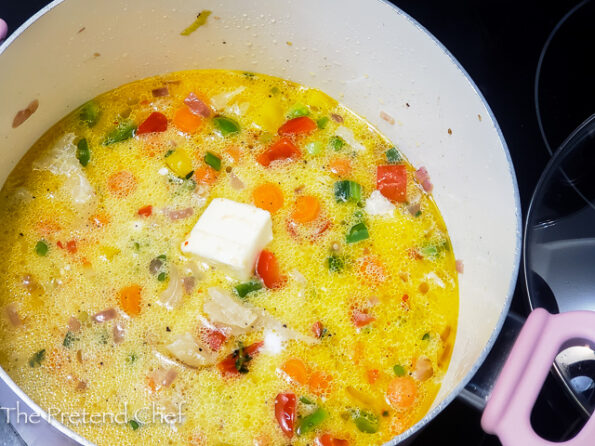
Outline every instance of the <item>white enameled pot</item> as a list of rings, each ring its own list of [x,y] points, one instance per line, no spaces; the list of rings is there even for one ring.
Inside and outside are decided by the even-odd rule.
[[[411,437],[453,400],[483,362],[498,333],[508,309],[518,270],[521,233],[519,200],[515,176],[503,136],[485,100],[469,76],[447,50],[419,24],[391,4],[381,0],[101,0],[57,0],[30,19],[0,47],[0,184],[36,139],[57,120],[88,99],[124,83],[165,72],[197,68],[217,68],[246,70],[278,76],[323,90],[362,115],[394,141],[416,167],[426,166],[435,185],[434,196],[448,227],[456,257],[464,261],[465,272],[460,277],[460,307],[458,331],[451,364],[430,412],[418,423],[390,443],[395,445]],[[34,426],[17,426],[30,445],[91,444],[52,419]],[[15,395],[21,400],[21,409],[37,411],[48,417],[0,368],[1,386],[0,403],[14,405]],[[188,37],[179,35],[203,8],[214,11],[207,24]],[[40,108],[17,129],[12,128],[13,116],[36,98]],[[393,125],[380,118],[381,110],[395,118]]]

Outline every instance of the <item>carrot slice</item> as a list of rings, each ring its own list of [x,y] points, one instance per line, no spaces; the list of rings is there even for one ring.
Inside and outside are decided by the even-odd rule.
[[[118,197],[122,198],[127,196],[135,190],[137,183],[136,179],[133,174],[128,171],[124,170],[115,173],[111,175],[108,179],[108,187],[111,192]]]
[[[323,395],[329,393],[331,386],[332,376],[324,372],[319,371],[313,373],[310,378],[308,384],[310,389],[314,394],[319,395]]]
[[[306,195],[307,196],[301,196],[296,200],[295,207],[291,215],[293,220],[302,223],[306,223],[314,220],[319,215],[320,209],[320,204],[319,200],[315,197]]]
[[[139,315],[141,310],[141,287],[138,285],[132,285],[121,289],[119,295],[119,303],[122,310],[130,316],[133,317]]]
[[[239,147],[235,146],[231,146],[226,149],[225,148],[225,153],[236,163],[240,161],[241,155],[241,151]]]
[[[201,125],[203,120],[199,115],[195,115],[188,107],[184,106],[179,109],[176,112],[173,119],[173,124],[180,130],[186,133],[194,133]]]
[[[329,167],[330,171],[340,177],[346,177],[350,175],[352,171],[351,161],[347,158],[335,158],[329,162]]]
[[[408,376],[404,376],[402,377],[396,377],[391,380],[388,386],[387,395],[388,400],[395,409],[402,408],[406,408],[412,405],[416,398],[417,394],[417,389],[414,379]]]
[[[304,363],[299,359],[294,358],[287,361],[281,366],[281,370],[294,382],[298,384],[303,385],[307,383],[308,379],[308,372],[306,367]]]
[[[270,183],[266,183],[255,188],[253,192],[253,199],[255,206],[273,213],[280,209],[283,205],[283,193],[279,187]]]
[[[206,184],[210,185],[214,184],[217,180],[218,176],[218,172],[210,166],[204,166],[196,169],[194,175],[198,183]]]

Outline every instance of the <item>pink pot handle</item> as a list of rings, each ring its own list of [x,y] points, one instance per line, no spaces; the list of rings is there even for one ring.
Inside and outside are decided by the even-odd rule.
[[[591,343],[595,342],[595,311],[578,311],[552,315],[543,309],[539,308],[532,312],[526,322],[494,387],[481,420],[482,427],[488,433],[497,435],[504,446],[541,446],[546,445],[569,446],[593,446],[595,442],[595,417],[591,417],[581,431],[573,438],[565,442],[559,443],[550,442],[537,435],[531,426],[530,415],[536,400],[554,360],[565,342],[572,339],[583,339]]]
[[[0,42],[6,37],[8,29],[6,22],[2,19],[0,17]]]

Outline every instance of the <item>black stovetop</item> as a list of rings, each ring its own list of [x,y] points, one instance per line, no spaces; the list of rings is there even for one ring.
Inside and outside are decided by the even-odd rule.
[[[587,0],[526,1],[520,0],[445,1],[441,0],[391,0],[417,20],[439,39],[454,55],[475,81],[490,105],[502,129],[515,166],[524,216],[528,207],[534,187],[550,156],[539,129],[534,100],[535,75],[541,52],[548,37],[559,21],[573,8],[577,8],[553,39],[542,65],[541,106],[544,130],[554,150],[570,132],[594,111],[595,91],[587,79],[595,79],[588,63],[594,53],[593,24],[595,2]],[[414,445],[473,445],[496,446],[500,444],[496,438],[483,433],[479,425],[480,413],[459,401],[454,401],[415,440]],[[582,417],[565,396],[555,379],[549,378],[533,411],[533,425],[540,434],[553,441],[566,439],[576,431]],[[29,0],[14,2],[0,1],[0,16],[8,22],[10,32],[49,1]],[[512,308],[523,315],[528,311],[522,277],[518,281]]]

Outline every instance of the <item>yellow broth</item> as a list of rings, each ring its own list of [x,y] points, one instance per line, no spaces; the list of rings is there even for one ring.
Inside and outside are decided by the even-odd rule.
[[[225,71],[197,70],[167,74],[127,84],[93,99],[91,112],[99,110],[97,123],[89,122],[89,105],[68,115],[41,137],[11,173],[2,190],[0,201],[0,243],[4,248],[0,302],[6,316],[0,320],[0,365],[30,397],[80,434],[99,445],[307,445],[318,444],[381,445],[419,420],[431,406],[447,368],[458,319],[458,291],[454,257],[445,226],[432,197],[417,183],[413,166],[397,151],[387,139],[362,118],[322,92],[268,75]],[[252,205],[254,188],[266,183],[275,184],[284,196],[281,208],[272,213],[273,241],[265,248],[274,254],[285,281],[280,288],[257,290],[240,299],[233,289],[239,281],[182,253],[180,245],[212,199],[222,197]],[[165,348],[180,334],[189,333],[204,346],[204,332],[200,330],[203,307],[211,287],[220,287],[244,305],[265,309],[274,318],[313,341],[289,340],[278,351],[260,350],[247,363],[247,373],[224,375],[218,366],[188,367]],[[377,186],[378,165],[403,165],[407,173],[406,201],[394,203],[393,215],[367,215],[365,202]],[[291,118],[307,115],[318,128],[289,137],[302,155],[263,166],[258,157],[280,139],[277,129]],[[294,430],[319,407],[328,415],[321,422],[292,435],[282,430],[274,412],[277,394],[295,394],[296,402]],[[154,111],[167,117],[167,131],[141,134],[106,145],[106,138],[122,121],[137,127]],[[86,167],[56,163],[48,170],[50,151],[70,140],[75,146],[84,137],[91,155]],[[196,283],[174,310],[158,304],[159,296],[170,284],[173,267]],[[263,340],[263,331],[258,329],[227,337],[216,353],[218,364],[240,346]],[[313,222],[295,222],[295,201],[304,195],[315,197],[321,209]],[[337,203],[334,183],[348,179],[361,185],[361,198]],[[210,109],[210,116],[194,120],[183,100],[193,91]],[[134,285],[140,287],[140,307],[133,311],[122,307],[121,290]],[[79,422],[67,416],[84,411],[90,414],[122,414],[104,422]],[[213,119],[222,114],[239,124],[239,132],[223,135]],[[305,367],[305,375],[292,380],[282,369],[289,359],[298,359]],[[415,395],[389,395],[397,378],[414,385]],[[346,233],[363,222],[369,238],[347,244]],[[167,414],[182,414],[170,423],[148,419],[153,408]],[[204,162],[207,150],[222,161],[218,173]],[[114,308],[116,318],[97,323],[92,315]],[[91,187],[90,195],[83,196],[77,175],[82,175]],[[157,380],[172,369],[176,378],[162,387]],[[114,324],[124,329],[123,341],[114,343]],[[189,209],[192,214],[173,220],[171,212]],[[354,133],[337,143],[335,135],[347,129]],[[149,266],[158,257],[159,270]],[[427,370],[420,372],[420,357]],[[200,123],[195,131],[187,123]]]

